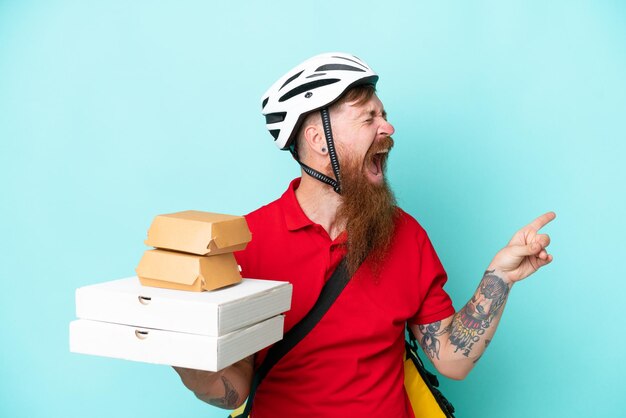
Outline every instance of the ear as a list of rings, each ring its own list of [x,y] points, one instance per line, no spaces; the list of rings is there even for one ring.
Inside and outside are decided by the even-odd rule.
[[[307,144],[310,151],[316,155],[324,156],[328,153],[326,141],[322,126],[317,124],[310,124],[305,127],[304,132],[304,138]]]

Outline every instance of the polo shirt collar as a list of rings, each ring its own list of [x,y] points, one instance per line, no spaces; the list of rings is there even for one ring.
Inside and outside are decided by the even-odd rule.
[[[297,230],[314,224],[306,215],[303,211],[295,195],[295,191],[300,184],[301,178],[297,178],[292,180],[287,190],[280,199],[284,214],[287,228],[291,231]]]

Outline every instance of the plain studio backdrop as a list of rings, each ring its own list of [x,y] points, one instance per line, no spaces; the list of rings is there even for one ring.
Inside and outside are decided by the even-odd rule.
[[[288,153],[277,151],[260,115],[260,99],[265,89],[292,66],[317,53],[342,50],[360,56],[380,74],[379,94],[396,129],[396,146],[390,155],[388,177],[401,206],[425,226],[449,274],[448,290],[458,310],[470,298],[490,260],[518,228],[550,209],[559,216],[546,230],[553,238],[554,263],[513,288],[499,331],[483,359],[464,382],[441,379],[443,390],[456,407],[459,417],[573,417],[626,416],[624,345],[626,170],[626,6],[621,1],[493,1],[463,2],[271,1],[4,1],[0,2],[0,276],[4,287],[0,294],[0,417],[223,417],[228,413],[200,402],[184,388],[172,368],[68,353],[68,323],[74,319],[74,288],[132,275],[144,249],[145,234],[154,215],[188,209],[244,214],[278,197],[300,170]]]

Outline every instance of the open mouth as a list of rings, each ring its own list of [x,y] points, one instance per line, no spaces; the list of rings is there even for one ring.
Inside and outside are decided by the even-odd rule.
[[[386,137],[381,140],[374,142],[366,154],[364,159],[363,166],[364,172],[373,182],[380,183],[383,179],[389,152],[394,147],[394,140],[390,137]]]
[[[389,150],[390,149],[386,148],[375,153],[369,158],[369,162],[367,167],[369,172],[373,175],[377,177],[383,175],[384,171]]]

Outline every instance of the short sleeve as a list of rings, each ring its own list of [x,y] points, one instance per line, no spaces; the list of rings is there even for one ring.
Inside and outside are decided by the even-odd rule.
[[[447,275],[426,233],[422,230],[423,234],[420,238],[420,243],[419,247],[420,255],[420,262],[418,280],[420,293],[422,302],[417,313],[410,321],[414,324],[426,324],[438,321],[446,318],[454,314],[455,312],[451,299],[443,287],[447,280]]]

